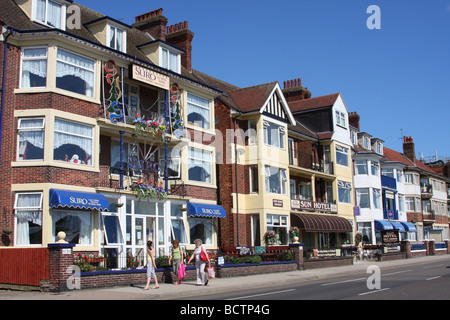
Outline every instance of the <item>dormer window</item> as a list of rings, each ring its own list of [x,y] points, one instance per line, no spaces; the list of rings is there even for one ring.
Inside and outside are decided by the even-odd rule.
[[[167,49],[167,48],[162,47],[161,49],[160,66],[175,72],[179,73],[181,72],[180,67],[180,55],[177,53]]]
[[[126,52],[126,32],[123,30],[115,26],[108,24],[108,33],[107,37],[108,45],[111,48],[122,52]]]
[[[66,14],[65,6],[57,2],[49,0],[33,0],[33,20],[44,24],[50,27],[61,29],[65,30],[65,12]]]

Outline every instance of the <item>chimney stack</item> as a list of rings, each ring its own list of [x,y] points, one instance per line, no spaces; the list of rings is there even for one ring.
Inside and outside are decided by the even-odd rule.
[[[358,113],[356,112],[350,112],[348,116],[349,118],[349,125],[354,127],[360,130],[360,117]]]
[[[162,13],[163,9],[162,8],[155,10],[135,17],[135,23],[131,26],[142,31],[147,32],[154,38],[158,40],[166,41],[166,27],[168,20]]]
[[[301,80],[301,78],[296,78],[298,79],[295,79],[284,81],[284,87],[283,91],[285,98],[288,103],[291,102],[311,98],[311,93],[306,87],[302,87]]]
[[[184,52],[181,56],[181,63],[190,73],[192,70],[192,59],[191,61],[192,53],[192,42],[194,35],[194,33],[188,29],[188,22],[184,21],[174,25],[168,26],[166,32],[166,41],[184,50]]]
[[[404,136],[403,149],[403,153],[408,159],[414,163],[416,158],[415,155],[415,146],[412,137],[408,137]]]

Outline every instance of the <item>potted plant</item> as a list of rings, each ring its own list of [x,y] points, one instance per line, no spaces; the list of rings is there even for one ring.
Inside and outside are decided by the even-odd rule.
[[[266,231],[264,235],[265,241],[267,245],[273,245],[275,240],[276,236],[274,231],[269,230],[267,231]]]
[[[293,227],[290,228],[289,233],[290,237],[293,242],[294,243],[298,243],[299,239],[299,231],[298,227],[293,226]]]

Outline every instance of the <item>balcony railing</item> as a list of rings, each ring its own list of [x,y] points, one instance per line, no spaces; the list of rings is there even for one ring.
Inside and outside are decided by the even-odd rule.
[[[421,192],[422,198],[431,198],[433,194],[433,190],[432,185],[422,184],[421,185]]]
[[[394,178],[383,175],[381,175],[381,183],[382,187],[387,187],[385,188],[394,189],[394,191],[397,187],[396,186],[396,179]]]
[[[297,150],[294,153],[290,147],[289,149],[289,164],[295,166],[303,168],[321,172],[329,174],[334,174],[333,166],[333,162],[327,163],[322,160],[316,160],[316,163],[312,154],[307,153]]]

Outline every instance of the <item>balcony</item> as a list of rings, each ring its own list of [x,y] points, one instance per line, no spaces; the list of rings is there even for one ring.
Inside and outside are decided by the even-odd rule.
[[[423,221],[424,225],[428,225],[432,224],[436,222],[436,215],[434,211],[429,212],[425,211],[423,211]]]
[[[291,199],[291,210],[300,211],[304,211],[319,212],[336,214],[337,212],[337,205],[332,203],[318,202],[307,200]]]
[[[383,210],[383,219],[387,220],[391,219],[394,220],[398,220],[398,210],[384,209]]]
[[[421,183],[421,189],[420,187],[421,193],[422,200],[423,199],[428,199],[432,198],[433,194],[433,192],[432,185],[428,184],[425,184]]]
[[[298,150],[294,151],[289,147],[289,164],[293,166],[299,167],[316,171],[328,174],[334,174],[334,167],[333,162],[326,162],[322,159],[319,160],[314,158],[312,154],[306,153]]]
[[[397,189],[396,184],[396,179],[394,178],[383,175],[381,175],[381,184],[383,188],[387,188],[395,190]]]

